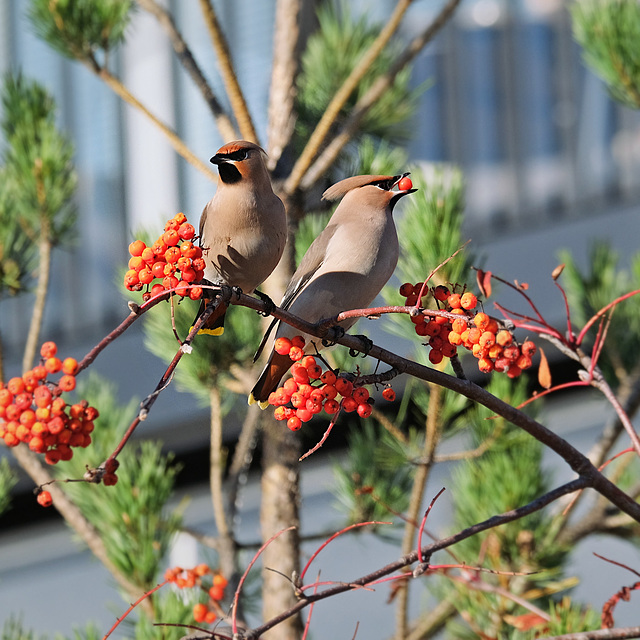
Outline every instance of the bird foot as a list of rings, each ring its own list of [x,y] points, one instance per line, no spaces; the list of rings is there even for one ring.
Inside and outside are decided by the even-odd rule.
[[[322,339],[322,345],[325,347],[329,347],[335,345],[336,341],[344,336],[345,332],[344,328],[338,325],[334,325],[328,329],[327,334],[327,338]]]
[[[366,336],[359,334],[361,335],[353,336],[360,339],[364,346],[364,348],[359,350],[352,348],[348,351],[351,357],[356,357],[360,352],[364,358],[369,354],[374,345],[373,341]]]
[[[261,301],[265,303],[265,309],[262,311],[258,311],[259,314],[264,317],[269,317],[273,312],[276,308],[276,305],[273,301],[268,295],[261,292],[255,289],[254,293]]]

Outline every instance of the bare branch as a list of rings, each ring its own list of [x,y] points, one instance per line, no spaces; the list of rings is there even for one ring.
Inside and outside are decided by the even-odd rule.
[[[226,89],[233,112],[238,123],[241,137],[246,140],[258,143],[258,138],[241,88],[235,72],[227,42],[219,24],[215,10],[210,0],[199,0],[201,9],[216,53],[222,78]]]
[[[232,140],[238,137],[235,126],[218,101],[213,92],[210,85],[198,65],[191,51],[177,27],[172,15],[154,0],[136,0],[139,5],[154,16],[168,35],[178,59],[201,93],[213,116],[221,136],[225,140]]]
[[[403,17],[413,0],[399,0],[392,15],[376,39],[362,57],[345,80],[332,99],[296,162],[293,169],[284,186],[285,193],[292,194],[297,188],[319,150],[323,145],[342,109],[351,95],[365,76],[374,62],[379,56],[391,38],[398,28]]]
[[[306,191],[318,181],[334,163],[344,147],[355,135],[364,117],[372,107],[391,86],[396,76],[405,66],[411,62],[446,23],[454,12],[461,0],[449,0],[432,24],[421,34],[414,39],[385,75],[379,77],[365,94],[358,100],[351,113],[338,133],[317,158],[314,163],[294,179],[292,175],[285,185],[285,191],[292,193],[299,188]]]

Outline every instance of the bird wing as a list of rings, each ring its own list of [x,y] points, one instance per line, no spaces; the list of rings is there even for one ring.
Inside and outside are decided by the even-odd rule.
[[[288,285],[280,305],[282,309],[288,310],[299,293],[312,278],[317,271],[324,263],[329,242],[336,230],[336,225],[329,224],[310,246],[293,276]],[[267,329],[253,358],[253,362],[257,361],[265,346],[269,336],[274,328],[278,325],[279,320],[274,318]]]

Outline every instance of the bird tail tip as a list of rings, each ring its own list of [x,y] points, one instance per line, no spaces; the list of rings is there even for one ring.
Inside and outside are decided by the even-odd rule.
[[[269,404],[268,401],[260,401],[255,398],[253,392],[248,396],[248,405],[258,404],[261,410],[263,410],[267,408]]]

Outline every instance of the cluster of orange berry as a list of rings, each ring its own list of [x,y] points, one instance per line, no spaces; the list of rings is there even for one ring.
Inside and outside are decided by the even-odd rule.
[[[291,368],[292,377],[287,379],[282,386],[270,394],[268,402],[275,407],[274,416],[279,421],[287,420],[287,426],[290,430],[297,431],[316,414],[323,410],[333,416],[341,409],[348,413],[356,411],[361,418],[368,418],[372,412],[372,401],[368,390],[362,386],[354,386],[353,382],[343,375],[338,375],[330,369],[324,372],[314,356],[304,354],[305,339],[301,336],[296,336],[292,339],[282,337],[277,339],[274,346],[275,351],[282,355],[288,355],[294,363]],[[395,392],[388,386],[383,392],[383,397],[392,402],[395,398]]]
[[[196,622],[211,624],[217,619],[218,615],[214,609],[220,609],[219,603],[224,597],[226,587],[228,583],[227,579],[219,573],[213,570],[207,564],[200,564],[194,568],[186,570],[178,567],[168,569],[165,573],[165,579],[180,589],[198,587],[207,593],[209,597],[209,603],[197,603],[193,608],[193,617]],[[211,582],[210,587],[208,580],[204,581],[210,575]]]
[[[433,364],[438,364],[446,357],[451,357],[457,353],[457,347],[462,346],[470,351],[478,360],[478,367],[481,372],[488,373],[492,371],[505,372],[511,378],[517,377],[532,365],[532,358],[536,351],[536,345],[528,340],[518,345],[512,333],[484,312],[475,310],[478,303],[477,297],[471,292],[453,293],[444,284],[431,288],[426,288],[423,296],[430,293],[444,310],[457,318],[441,316],[430,318],[422,314],[411,317],[417,335],[430,337],[427,343],[430,347],[429,358]],[[424,282],[414,284],[406,283],[400,287],[400,294],[405,297],[407,306],[416,306]]]
[[[15,447],[21,442],[26,443],[33,452],[45,454],[45,461],[50,464],[70,460],[73,455],[72,447],[87,447],[91,442],[91,434],[94,429],[94,420],[99,416],[98,411],[84,400],[68,406],[61,393],[71,391],[75,388],[78,363],[74,358],[59,359],[56,355],[58,346],[53,342],[45,342],[41,348],[41,363],[20,377],[11,378],[5,385],[0,382],[0,436],[8,447]],[[49,381],[48,376],[62,372],[57,383]]]
[[[146,300],[167,290],[173,290],[182,297],[187,296],[195,300],[202,297],[202,288],[192,285],[201,281],[204,276],[205,261],[202,256],[202,249],[192,242],[196,235],[195,228],[187,222],[187,218],[183,213],[179,213],[166,223],[164,232],[149,248],[142,240],[136,240],[129,245],[130,259],[128,265],[129,269],[124,276],[124,285],[130,291],[140,291],[145,288],[143,299]],[[161,281],[150,286],[156,278]]]

